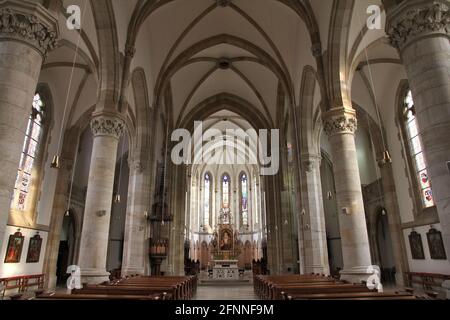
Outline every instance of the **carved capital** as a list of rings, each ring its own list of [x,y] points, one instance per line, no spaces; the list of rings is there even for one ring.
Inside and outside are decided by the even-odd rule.
[[[142,174],[145,169],[145,167],[143,162],[140,158],[136,158],[136,157],[134,158],[129,158],[128,161],[128,165],[131,171],[135,172],[133,173]]]
[[[226,7],[230,5],[231,1],[232,0],[216,0],[217,6]]]
[[[304,168],[305,172],[310,173],[317,169],[320,169],[322,158],[320,155],[302,154],[301,156],[301,160],[303,168]]]
[[[311,48],[312,53],[314,57],[320,57],[322,54],[322,44],[319,42],[315,43],[314,43]]]
[[[388,22],[386,28],[386,32],[389,37],[391,45],[400,50],[419,36],[435,33],[442,33],[448,35],[450,28],[450,22],[449,5],[447,1],[405,1],[396,8],[388,16]]]
[[[32,2],[7,0],[0,2],[0,40],[13,40],[27,43],[38,51],[45,58],[48,52],[55,48],[58,35],[58,26],[57,21],[42,5]]]
[[[91,122],[91,129],[94,137],[101,136],[110,136],[119,139],[123,135],[125,127],[125,122],[118,117],[113,116],[109,115],[98,115],[93,118]]]
[[[132,58],[134,57],[136,52],[136,48],[134,46],[128,45],[125,48],[125,57]]]
[[[334,108],[324,114],[323,116],[324,130],[328,136],[331,136],[339,134],[354,134],[357,129],[357,122],[356,113],[353,109],[347,108]]]

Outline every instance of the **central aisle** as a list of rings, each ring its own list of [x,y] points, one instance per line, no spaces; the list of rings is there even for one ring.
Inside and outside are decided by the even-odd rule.
[[[198,286],[196,295],[194,296],[193,300],[259,300],[257,296],[255,295],[253,290],[253,286],[251,285],[234,285],[204,286],[202,285]]]

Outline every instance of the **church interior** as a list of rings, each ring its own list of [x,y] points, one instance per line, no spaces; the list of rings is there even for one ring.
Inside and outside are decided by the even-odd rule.
[[[391,299],[395,300],[450,299],[450,0],[0,0],[0,299],[117,300],[235,300]]]

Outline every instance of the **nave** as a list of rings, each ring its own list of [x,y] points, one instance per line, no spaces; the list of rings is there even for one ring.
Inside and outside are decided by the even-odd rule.
[[[418,298],[450,299],[450,17],[448,0],[0,0],[0,298],[25,300],[28,295],[54,300],[74,277],[83,285],[62,299],[74,299],[93,294],[100,299],[184,299],[229,293],[202,286],[215,281],[248,281],[259,285],[258,297],[268,300],[275,289],[277,298],[286,298],[279,290],[292,289],[294,294],[310,295],[317,291],[366,290],[395,288]]]

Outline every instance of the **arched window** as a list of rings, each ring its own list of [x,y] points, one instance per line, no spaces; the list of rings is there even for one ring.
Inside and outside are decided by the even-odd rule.
[[[204,177],[204,220],[203,222],[205,226],[208,226],[210,223],[211,208],[212,190],[212,181],[210,173],[206,173]]]
[[[240,176],[240,206],[241,220],[242,226],[248,226],[248,196],[249,184],[247,175],[243,172]]]
[[[230,208],[230,185],[231,181],[229,176],[226,173],[222,178],[222,208]]]
[[[404,102],[403,116],[407,142],[409,149],[409,153],[411,157],[412,166],[414,170],[414,177],[417,181],[418,190],[423,208],[429,208],[435,206],[431,185],[428,174],[426,159],[423,150],[423,146],[417,119],[416,116],[416,112],[411,90],[407,89]]]
[[[36,165],[39,159],[39,155],[42,149],[42,142],[44,134],[44,129],[43,124],[45,116],[45,104],[39,93],[36,93],[33,99],[31,113],[28,122],[20,161],[17,176],[14,193],[14,195],[11,206],[11,210],[25,211],[29,209],[32,201],[33,178],[36,170]]]

